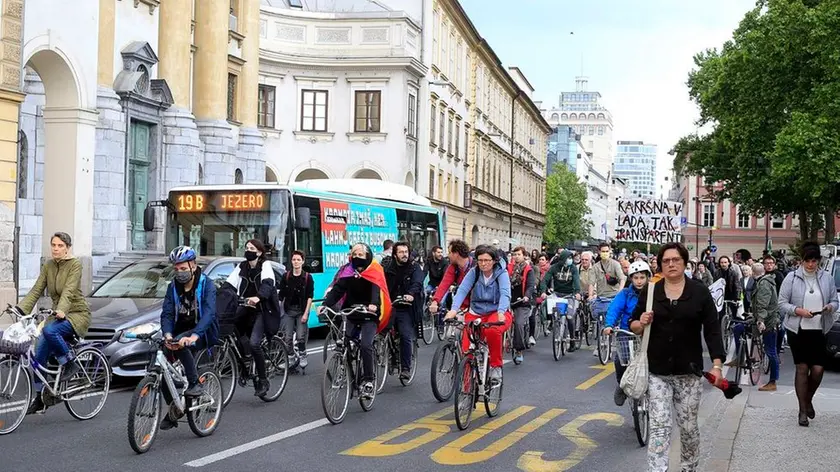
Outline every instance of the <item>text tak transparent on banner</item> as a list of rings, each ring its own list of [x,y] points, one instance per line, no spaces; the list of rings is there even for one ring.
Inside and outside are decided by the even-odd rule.
[[[620,242],[639,242],[655,244],[662,244],[670,242],[678,242],[682,241],[681,230],[683,204],[679,202],[660,200],[632,199],[618,199],[617,204],[617,218],[614,239]]]

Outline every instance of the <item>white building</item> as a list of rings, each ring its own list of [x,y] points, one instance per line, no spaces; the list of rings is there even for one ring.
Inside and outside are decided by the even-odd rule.
[[[656,174],[657,144],[646,144],[642,141],[618,141],[614,167],[615,174],[628,182],[630,193],[633,197],[653,199],[657,197],[656,186]]]
[[[581,136],[581,140],[592,155],[592,163],[599,172],[605,175],[611,171],[614,156],[613,137],[613,122],[611,112],[598,102],[602,95],[596,91],[588,91],[588,77],[576,77],[576,91],[561,93],[559,106],[550,108],[543,111],[546,120],[553,127],[559,124],[569,125]]]
[[[407,185],[424,193],[425,187],[417,188],[415,177],[418,173],[418,129],[420,88],[427,71],[420,57],[421,32],[419,7],[411,17],[408,12],[392,10],[383,2],[348,0],[337,2],[302,2],[299,7],[292,7],[284,0],[262,0],[260,19],[260,46],[259,125],[266,139],[267,179],[288,182],[324,178],[373,178]]]

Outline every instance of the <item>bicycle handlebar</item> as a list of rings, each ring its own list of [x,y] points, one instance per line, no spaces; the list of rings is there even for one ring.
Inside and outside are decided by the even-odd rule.
[[[413,300],[409,301],[402,296],[400,296],[392,300],[391,304],[394,305],[398,305],[409,306],[413,304]]]
[[[329,307],[321,305],[321,310],[331,313],[336,316],[346,317],[355,313],[376,315],[376,313],[369,311],[366,306],[362,305],[355,305],[349,308],[342,309],[337,311]]]
[[[619,328],[611,328],[613,331],[613,333],[619,333],[634,336],[639,336],[638,334],[628,330],[626,330]]]

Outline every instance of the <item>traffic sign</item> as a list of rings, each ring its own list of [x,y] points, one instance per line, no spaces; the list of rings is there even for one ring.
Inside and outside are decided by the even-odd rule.
[[[712,245],[711,247],[710,245],[710,250],[713,254],[717,252],[717,248],[718,249],[716,245]]]

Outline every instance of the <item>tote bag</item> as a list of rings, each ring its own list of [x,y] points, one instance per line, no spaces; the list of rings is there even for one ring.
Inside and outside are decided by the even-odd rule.
[[[626,395],[634,399],[639,399],[645,394],[648,388],[648,377],[649,375],[647,353],[651,326],[649,323],[645,328],[642,337],[642,341],[640,350],[631,361],[621,379],[620,386]],[[652,311],[654,284],[649,283],[648,288],[648,293],[645,312]]]

